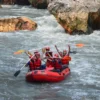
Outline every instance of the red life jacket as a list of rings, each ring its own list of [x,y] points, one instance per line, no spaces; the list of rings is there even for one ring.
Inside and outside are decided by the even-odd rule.
[[[53,66],[53,62],[49,60],[46,61],[46,66],[49,67],[49,66]]]
[[[71,57],[66,55],[62,58],[62,64],[69,64],[69,61],[71,61]]]
[[[59,60],[60,59],[56,59],[55,61],[54,59],[53,65],[55,69],[62,69],[62,66]]]
[[[30,71],[35,70],[35,66],[33,62],[31,60],[29,64]]]
[[[29,64],[30,70],[34,70],[40,67],[41,65],[41,59],[37,58],[39,59],[32,58]]]
[[[39,68],[41,65],[41,59],[39,58],[37,59],[35,59],[34,62],[35,68]]]
[[[50,51],[46,51],[45,56],[48,57],[52,57],[52,52]]]
[[[46,65],[48,68],[51,64],[52,67],[52,61],[49,61],[51,60],[53,60],[49,57],[52,57],[52,52],[51,51],[47,51],[45,54],[46,57],[48,57],[50,60],[49,60],[47,58]]]

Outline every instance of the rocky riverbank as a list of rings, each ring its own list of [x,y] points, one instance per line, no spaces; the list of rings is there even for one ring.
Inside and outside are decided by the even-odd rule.
[[[50,12],[50,13],[54,15],[58,22],[58,24],[59,22],[64,29],[65,29],[66,33],[68,33],[72,35],[75,34],[89,34],[93,32],[95,30],[100,30],[100,0],[87,0],[89,1],[85,0],[24,0],[26,1],[20,0],[3,0],[3,3],[6,4],[13,4],[26,5],[30,5],[30,4],[34,7],[40,9],[45,9],[47,8]]]

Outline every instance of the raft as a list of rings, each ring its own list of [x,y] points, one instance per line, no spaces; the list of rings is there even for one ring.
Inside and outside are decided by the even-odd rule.
[[[44,70],[34,70],[30,72],[29,71],[26,75],[26,81],[31,82],[59,82],[65,80],[67,76],[68,76],[70,72],[70,68],[68,67],[64,69],[60,72],[54,72],[52,69],[54,68],[47,68]]]

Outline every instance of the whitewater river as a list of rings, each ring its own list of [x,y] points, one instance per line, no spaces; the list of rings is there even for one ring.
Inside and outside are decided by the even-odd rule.
[[[10,32],[6,33],[0,32],[0,100],[100,100],[100,31],[95,31],[90,35],[77,35],[71,36],[65,33],[63,29],[57,22],[53,16],[46,10],[38,10],[30,7],[30,6],[26,7],[18,6],[2,6],[5,8],[0,9],[0,18],[6,18],[11,17],[9,18],[20,16],[26,16],[38,23],[38,28],[34,31],[29,31],[25,30],[25,31]],[[73,51],[77,51],[77,53],[75,54],[71,54],[72,60],[70,63],[71,74],[64,81],[57,83],[32,83],[32,84],[25,81],[25,75],[27,72],[28,68],[23,68],[23,69],[16,79],[13,74],[18,70],[28,61],[28,57],[24,53],[19,55],[14,55],[13,53],[18,50],[22,49],[25,50],[29,50],[32,52],[36,49],[40,51],[41,53],[41,48],[46,46],[50,46],[52,51],[56,52],[56,50],[54,46],[56,44],[60,50],[67,48],[67,45],[70,44],[72,52]],[[84,47],[80,48],[79,48],[74,45],[78,43],[85,43]]]

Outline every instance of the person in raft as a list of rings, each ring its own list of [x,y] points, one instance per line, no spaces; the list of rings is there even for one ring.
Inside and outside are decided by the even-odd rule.
[[[62,71],[62,64],[61,59],[58,54],[54,54],[54,57],[52,59],[53,67],[54,67],[53,71],[60,72]]]
[[[68,44],[68,52],[67,50],[63,50],[63,55],[61,59],[62,63],[62,67],[63,69],[69,66],[69,61],[71,61],[71,58],[69,54],[70,54],[70,46]]]
[[[32,55],[28,57],[31,59],[28,64],[29,65],[29,69],[30,71],[35,70],[40,70],[45,69],[45,65],[40,64],[43,63],[41,61],[40,54],[37,50],[36,52],[35,50],[34,55],[33,57]]]
[[[50,47],[46,47],[42,49],[43,51],[44,54],[45,52],[45,57],[43,57],[43,59],[47,59],[46,62],[46,67],[52,66],[52,54],[53,54],[51,50],[50,52]]]

